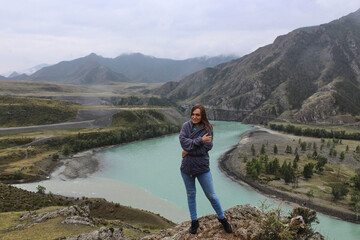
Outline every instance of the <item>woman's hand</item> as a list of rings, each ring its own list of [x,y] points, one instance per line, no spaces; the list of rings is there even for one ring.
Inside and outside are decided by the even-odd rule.
[[[182,152],[182,157],[183,159],[186,155],[187,157],[188,152],[184,150]]]
[[[207,143],[211,142],[212,138],[212,136],[208,136],[208,133],[207,133],[202,137],[202,141],[205,143]]]

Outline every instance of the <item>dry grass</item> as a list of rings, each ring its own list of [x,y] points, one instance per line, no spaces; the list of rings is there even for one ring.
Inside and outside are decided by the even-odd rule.
[[[75,235],[84,233],[92,231],[97,229],[97,227],[92,227],[84,225],[63,224],[60,222],[64,220],[64,217],[58,217],[38,224],[28,229],[11,231],[6,233],[0,233],[1,239],[7,240],[30,239],[44,240],[51,239],[56,239],[69,237]]]
[[[2,196],[4,202],[0,201],[0,203],[6,203],[2,211],[10,211],[0,213],[0,239],[55,239],[67,237],[92,231],[103,226],[108,227],[119,227],[124,229],[124,234],[131,239],[136,239],[149,233],[156,233],[166,228],[174,226],[174,223],[156,214],[150,212],[132,208],[109,202],[103,199],[76,199],[61,197],[54,197],[48,194],[44,195],[27,191],[8,185],[0,184],[0,196]],[[9,228],[17,226],[21,224],[26,228],[33,224],[33,220],[30,219],[23,222],[19,222],[20,217],[27,212],[22,210],[27,209],[37,214],[47,212],[51,212],[63,208],[70,205],[89,206],[91,218],[96,219],[96,226],[92,227],[81,225],[60,224],[64,217],[58,217],[38,224],[27,229],[13,230],[9,231]],[[45,206],[51,207],[41,208]],[[10,202],[14,204],[7,204]],[[11,209],[18,209],[18,211]]]
[[[59,84],[38,82],[20,81],[0,81],[0,95],[15,96],[28,96],[37,97],[41,96],[45,97],[56,96],[72,96],[95,97],[127,96],[144,96],[141,91],[145,89],[152,89],[160,86],[161,84],[132,83],[118,83],[111,85],[93,85],[85,86],[65,84]]]

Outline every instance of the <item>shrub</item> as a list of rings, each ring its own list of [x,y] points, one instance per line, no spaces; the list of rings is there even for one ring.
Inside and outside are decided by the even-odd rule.
[[[261,227],[262,231],[255,236],[253,235],[251,239],[260,240],[284,240],[299,239],[303,239],[303,235],[307,240],[307,236],[311,235],[313,231],[312,226],[315,223],[319,223],[316,212],[307,208],[297,207],[290,213],[288,217],[284,217],[280,209],[273,209],[265,213],[265,216],[261,217],[262,218],[257,221],[261,222]]]
[[[334,183],[336,184],[331,184],[330,186],[332,190],[331,192],[334,197],[335,200],[338,200],[343,198],[348,194],[349,190],[346,184],[342,183]]]
[[[313,176],[313,172],[314,164],[312,163],[308,163],[304,166],[303,175],[306,178],[311,178]]]
[[[45,195],[45,192],[46,188],[44,186],[38,185],[36,189],[37,189],[37,193],[44,195]]]
[[[59,155],[56,153],[52,155],[52,161],[57,161],[59,159]]]
[[[329,160],[325,157],[321,155],[318,155],[316,159],[317,159],[316,168],[319,172],[322,172],[323,170],[323,168],[328,161]]]

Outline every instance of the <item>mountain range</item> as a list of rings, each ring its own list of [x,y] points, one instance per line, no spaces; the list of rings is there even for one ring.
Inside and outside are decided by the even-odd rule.
[[[156,94],[169,98],[186,106],[198,103],[206,105],[209,110],[210,118],[221,120],[234,120],[249,123],[265,123],[275,119],[287,121],[308,122],[340,123],[360,121],[360,9],[337,20],[322,25],[297,29],[285,35],[277,37],[274,42],[238,59],[211,68],[207,68],[190,75],[178,82],[168,82],[155,91]]]
[[[227,56],[205,57],[192,58],[183,60],[175,60],[148,56],[138,53],[121,55],[115,58],[104,58],[93,53],[87,56],[70,61],[63,61],[51,66],[43,67],[39,70],[29,76],[25,74],[21,75],[14,73],[8,79],[47,82],[71,84],[109,84],[117,82],[128,82],[157,83],[179,80],[185,76],[207,67],[212,67],[236,58],[235,56]]]
[[[50,66],[49,64],[40,64],[33,67],[26,69],[25,69],[18,71],[14,71],[3,75],[6,76],[8,78],[14,78],[18,76],[23,74],[30,75],[41,69],[45,67]]]

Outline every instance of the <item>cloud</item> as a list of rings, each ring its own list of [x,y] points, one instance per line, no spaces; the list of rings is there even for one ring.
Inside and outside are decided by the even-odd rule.
[[[19,0],[15,1],[3,0],[3,6],[0,10],[0,34],[1,38],[0,55],[0,73],[7,71],[28,68],[41,63],[53,64],[63,60],[69,60],[87,55],[92,51],[105,57],[115,57],[123,53],[138,52],[159,57],[165,57],[179,59],[205,55],[232,54],[242,55],[250,52],[261,46],[269,44],[279,35],[285,34],[297,28],[325,23],[341,17],[357,10],[360,6],[357,0],[251,0],[171,0],[167,1],[159,0],[109,0],[105,1],[93,0],[62,1],[58,0],[47,1],[43,0]]]

